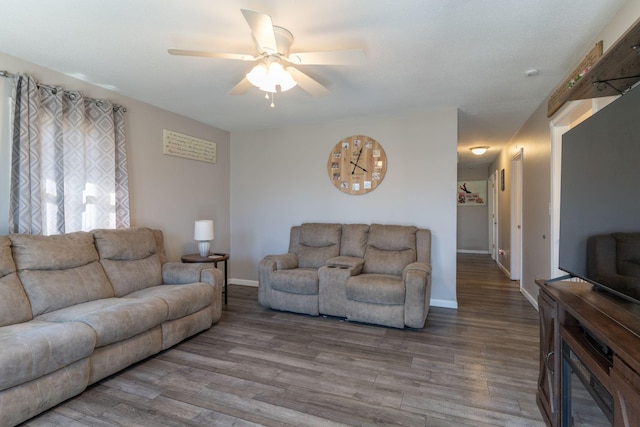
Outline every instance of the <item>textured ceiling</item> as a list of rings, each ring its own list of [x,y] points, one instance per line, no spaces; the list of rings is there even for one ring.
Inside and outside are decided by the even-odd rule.
[[[170,1],[166,0],[0,0],[0,52],[94,83],[148,103],[232,132],[241,129],[313,123],[350,116],[394,114],[450,107],[459,108],[459,158],[461,167],[490,163],[499,150],[593,45],[599,32],[625,1],[621,0],[307,0]],[[298,87],[276,97],[276,108],[272,109],[257,88],[240,97],[226,94],[251,69],[252,63],[220,59],[182,57],[167,55],[168,47],[256,54],[252,38],[240,8],[252,9],[271,15],[274,24],[287,28],[295,37],[290,52],[361,48],[367,53],[366,66],[299,66],[301,70],[325,85],[331,92],[325,97],[313,98]],[[474,145],[489,145],[493,148],[484,157],[472,159],[468,148]],[[525,77],[525,72],[533,67],[541,70],[537,77]]]

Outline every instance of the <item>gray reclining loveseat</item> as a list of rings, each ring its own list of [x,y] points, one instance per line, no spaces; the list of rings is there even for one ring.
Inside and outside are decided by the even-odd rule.
[[[0,426],[13,426],[83,391],[90,385],[139,361],[170,347],[188,337],[208,328],[221,317],[222,272],[208,264],[186,264],[165,261],[162,232],[147,228],[114,229],[49,236],[19,235],[0,236]]]
[[[377,324],[399,328],[420,328],[424,326],[430,305],[431,283],[431,268],[430,261],[431,231],[413,226],[387,225],[306,223],[291,228],[288,254],[267,255],[259,264],[259,301],[262,306],[274,309],[314,315],[322,314],[346,318],[353,321]]]

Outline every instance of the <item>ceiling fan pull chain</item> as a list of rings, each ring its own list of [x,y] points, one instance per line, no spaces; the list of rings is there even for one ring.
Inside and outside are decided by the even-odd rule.
[[[275,107],[274,99],[275,93],[271,93],[271,102],[270,107],[273,108]]]

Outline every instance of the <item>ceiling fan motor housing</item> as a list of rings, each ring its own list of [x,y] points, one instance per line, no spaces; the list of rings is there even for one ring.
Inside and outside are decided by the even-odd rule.
[[[262,51],[263,49],[260,44],[256,39],[254,35],[252,34],[253,39],[257,49],[261,53],[259,54],[267,56],[276,55],[286,58],[289,54],[289,50],[294,38],[291,32],[286,29],[282,27],[277,26],[273,26],[274,36],[275,36],[277,52]]]

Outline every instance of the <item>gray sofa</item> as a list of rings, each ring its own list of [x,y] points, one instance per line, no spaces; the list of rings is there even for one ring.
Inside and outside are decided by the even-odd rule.
[[[198,332],[208,328],[221,317],[222,272],[206,264],[187,264],[166,262],[161,232],[144,227],[118,230],[99,230],[52,236],[16,235],[0,236],[0,425],[9,426],[17,424],[81,392],[88,386],[136,362],[161,351]]]
[[[413,226],[385,225],[306,223],[291,228],[288,254],[267,255],[259,264],[259,302],[262,306],[278,310],[315,315],[321,314],[346,318],[349,320],[401,328],[407,327],[416,328],[424,327],[430,304],[431,284],[431,267],[430,263],[431,231]]]

